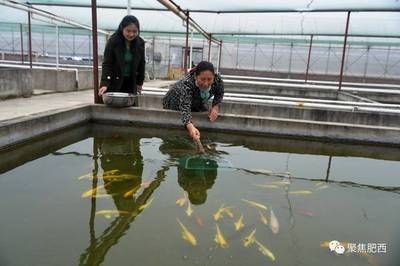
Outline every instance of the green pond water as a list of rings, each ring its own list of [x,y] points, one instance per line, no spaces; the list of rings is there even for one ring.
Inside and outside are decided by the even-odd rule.
[[[0,265],[242,265],[400,265],[400,153],[398,148],[328,143],[208,132],[202,132],[202,141],[206,154],[197,154],[196,147],[183,130],[125,127],[105,125],[90,125],[78,127],[40,139],[0,154]],[[328,249],[331,240],[338,240],[345,250],[345,254]]]

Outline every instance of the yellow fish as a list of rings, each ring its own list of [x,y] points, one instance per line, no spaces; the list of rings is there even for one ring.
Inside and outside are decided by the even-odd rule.
[[[263,204],[248,200],[244,199],[241,200],[245,202],[246,202],[251,205],[255,207],[260,208],[266,210],[267,210],[267,207],[264,205]]]
[[[235,230],[238,231],[242,228],[244,227],[243,218],[243,213],[238,220],[239,221],[234,222]]]
[[[184,196],[176,200],[176,204],[180,206],[180,207],[184,207],[183,206],[185,203],[187,199],[186,195],[184,192]]]
[[[257,187],[268,188],[280,188],[276,185],[272,184],[256,184]]]
[[[92,178],[92,173],[88,173],[84,175],[78,177],[77,179],[80,180],[88,178]]]
[[[140,187],[140,185],[139,185],[137,186],[136,186],[130,190],[128,190],[128,191],[124,193],[123,197],[127,198],[132,196]]]
[[[260,211],[259,211],[261,222],[266,225],[268,224],[268,221],[266,216]]]
[[[112,170],[104,171],[103,175],[112,175],[118,172],[120,170],[116,169],[114,169]]]
[[[228,248],[228,246],[229,246],[221,232],[219,228],[218,224],[216,224],[216,230],[217,230],[214,240],[221,248]]]
[[[328,185],[324,185],[320,186],[315,189],[316,191],[319,190],[325,189],[328,188]]]
[[[278,185],[289,185],[290,183],[290,181],[286,180],[282,180],[280,181],[275,181],[271,182],[271,184]]]
[[[278,220],[275,215],[272,209],[270,209],[270,228],[273,233],[276,234],[279,232],[279,224]]]
[[[254,243],[255,239],[255,236],[254,236],[256,232],[256,229],[254,229],[248,236],[244,238],[243,243],[245,247],[249,247],[250,245]]]
[[[104,216],[104,217],[109,219],[110,218],[113,216],[120,215],[126,215],[130,213],[126,211],[114,210],[100,210],[95,213],[95,215],[100,215]]]
[[[297,191],[290,191],[289,194],[294,195],[307,195],[312,194],[312,191],[306,190],[301,190]]]
[[[318,182],[314,185],[316,186],[320,186],[326,183],[327,182],[320,182],[322,181]]]
[[[266,247],[260,243],[260,242],[256,240],[258,239],[254,239],[255,242],[258,246],[259,251],[265,256],[269,257],[272,261],[275,261],[275,257],[273,253]]]
[[[223,214],[225,213],[232,218],[233,218],[233,214],[230,209],[234,208],[232,207],[225,207],[223,203],[221,206],[213,216],[215,221],[217,221],[222,218],[223,218]]]
[[[82,193],[81,197],[83,198],[90,197],[94,197],[95,195],[98,191],[99,190],[104,188],[104,186],[100,185],[102,186],[99,186],[95,188],[89,190],[83,193]]]
[[[187,241],[192,245],[195,246],[197,245],[197,241],[193,234],[183,225],[181,221],[177,218],[177,220],[182,229],[182,238]]]
[[[190,201],[188,201],[188,206],[186,210],[186,212],[187,216],[191,216],[193,212],[192,208],[191,207]]]
[[[142,205],[137,209],[140,211],[141,211],[146,208],[150,206],[153,200],[153,198],[151,198],[148,202]]]

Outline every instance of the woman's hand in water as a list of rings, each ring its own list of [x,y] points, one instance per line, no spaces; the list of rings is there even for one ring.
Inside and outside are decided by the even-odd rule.
[[[137,85],[137,94],[140,95],[142,94],[143,86],[141,85]]]
[[[105,86],[103,86],[99,89],[98,94],[100,96],[101,96],[107,91],[107,87]]]
[[[200,133],[198,129],[191,123],[190,123],[186,125],[186,129],[188,130],[188,133],[191,138],[196,141],[199,140],[200,140]]]
[[[216,120],[218,116],[219,112],[219,107],[220,106],[216,105],[212,107],[208,114],[209,120],[212,122]]]

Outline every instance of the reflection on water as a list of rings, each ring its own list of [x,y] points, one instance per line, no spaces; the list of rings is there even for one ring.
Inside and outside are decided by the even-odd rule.
[[[204,154],[197,153],[195,144],[190,141],[182,131],[94,126],[90,138],[74,136],[74,141],[62,149],[58,145],[69,141],[47,140],[57,144],[57,148],[43,147],[43,157],[31,162],[22,161],[11,164],[19,166],[0,175],[0,235],[0,265],[129,265],[139,263],[143,265],[262,265],[273,263],[279,265],[399,265],[400,261],[396,251],[400,246],[399,228],[400,216],[396,211],[400,206],[399,180],[400,156],[391,148],[372,147],[364,150],[359,146],[334,145],[317,143],[209,133],[203,133]],[[353,244],[385,245],[386,252],[349,252]],[[338,240],[345,249],[345,255],[339,255],[329,249],[330,240]],[[41,153],[35,143],[36,154]]]

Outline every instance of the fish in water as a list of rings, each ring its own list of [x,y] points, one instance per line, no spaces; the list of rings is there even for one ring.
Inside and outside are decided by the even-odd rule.
[[[248,247],[254,243],[255,239],[255,237],[256,229],[254,229],[250,234],[243,239],[243,243],[245,247]]]
[[[95,194],[100,190],[104,188],[104,186],[102,185],[100,186],[98,186],[87,191],[83,193],[82,193],[81,197],[84,198],[91,197],[95,197]]]
[[[229,246],[220,230],[219,226],[218,225],[217,223],[216,226],[216,232],[217,230],[214,240],[221,248],[228,248]]]
[[[138,209],[140,211],[145,210],[143,209],[148,208],[151,204],[153,200],[153,198],[151,198],[148,202],[140,206]]]
[[[257,203],[257,202],[245,199],[243,199],[241,200],[251,205],[252,206],[263,209],[263,210],[267,210],[267,207],[264,205],[260,203]]]
[[[177,218],[177,221],[180,226],[181,226],[182,230],[182,238],[188,242],[192,245],[195,246],[197,245],[197,241],[193,234],[185,227],[181,221]]]
[[[129,213],[128,211],[114,210],[100,210],[95,213],[95,215],[100,215],[104,216],[104,217],[109,219],[110,218],[113,216],[117,216],[117,215],[121,216],[124,215],[128,215]]]
[[[226,213],[229,217],[233,218],[233,214],[230,209],[234,208],[231,206],[229,206],[225,207],[223,203],[221,206],[213,216],[215,221],[217,221],[222,218],[223,218],[223,214]]]
[[[319,186],[314,190],[318,191],[316,190],[322,190],[328,188],[328,185],[321,185],[323,186]]]
[[[193,212],[192,208],[191,207],[190,201],[188,201],[188,206],[186,210],[186,212],[187,216],[191,216]]]
[[[176,204],[180,206],[180,207],[184,207],[182,206],[186,203],[187,197],[185,192],[184,195],[184,196],[180,198],[179,197],[176,201]]]
[[[133,196],[133,195],[140,187],[140,185],[138,185],[136,186],[124,193],[123,197],[126,198]]]
[[[239,221],[234,222],[235,230],[238,231],[244,227],[243,218],[243,213],[238,220]]]
[[[266,225],[268,224],[268,220],[266,216],[266,215],[263,214],[261,210],[259,211],[260,217],[260,219],[263,224]]]
[[[196,215],[195,216],[196,223],[200,226],[204,226],[202,225],[204,224],[202,218],[200,216]]]
[[[78,177],[77,179],[80,180],[88,178],[89,179],[93,178],[93,174],[92,173],[88,173],[84,175]]]
[[[270,184],[256,184],[257,187],[267,188],[271,188],[275,189],[280,187],[278,185]]]
[[[312,194],[312,191],[306,190],[300,190],[298,191],[292,191],[288,192],[289,194],[294,195],[307,195]]]
[[[273,233],[276,234],[279,232],[279,223],[277,218],[274,213],[272,209],[270,209],[270,228]]]
[[[276,261],[274,260],[276,259],[274,255],[267,247],[262,244],[256,239],[254,239],[254,241],[257,245],[259,250],[263,255],[269,257],[272,261]]]

